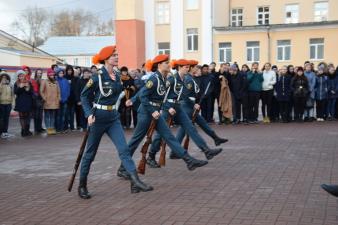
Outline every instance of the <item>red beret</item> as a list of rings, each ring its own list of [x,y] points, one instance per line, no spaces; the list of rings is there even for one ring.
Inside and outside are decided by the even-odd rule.
[[[177,66],[181,66],[190,65],[190,61],[183,59],[178,59],[180,60],[176,60],[175,65]]]
[[[94,55],[92,59],[92,63],[95,65],[100,63],[100,59],[98,54]]]
[[[97,55],[96,57],[96,55],[94,56],[92,61],[93,61],[94,64],[94,60],[95,58],[95,62],[101,63],[102,64],[104,60],[108,59],[111,55],[112,56],[116,49],[116,46],[107,46],[103,48],[102,48]]]
[[[175,68],[176,66],[176,60],[172,59],[174,60],[171,60],[170,64],[171,68]]]
[[[153,64],[158,63],[164,62],[169,60],[169,56],[164,54],[160,54],[162,55],[157,55],[152,61]]]
[[[189,60],[191,66],[195,66],[198,65],[199,62],[195,60]]]
[[[152,64],[152,59],[151,61],[150,59],[146,61],[145,66],[146,71],[149,72],[151,71],[153,63]]]

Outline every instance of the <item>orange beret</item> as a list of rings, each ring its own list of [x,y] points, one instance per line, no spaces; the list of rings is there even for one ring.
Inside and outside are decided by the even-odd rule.
[[[97,57],[95,59],[98,63],[103,63],[103,61],[107,59],[111,56],[112,56],[116,49],[116,46],[107,46],[103,48],[102,48],[97,55]],[[94,58],[92,59],[94,60]]]
[[[99,55],[97,54],[95,55],[94,55],[92,59],[92,63],[95,65],[100,63]]]
[[[152,59],[151,61],[150,59],[146,61],[145,64],[145,68],[147,72],[150,72],[152,68],[153,62],[152,64]]]
[[[198,65],[199,62],[195,60],[189,60],[191,66],[195,66]]]
[[[171,68],[175,68],[176,66],[176,60],[172,59],[174,60],[171,60],[170,65]]]
[[[183,59],[178,59],[180,60],[176,60],[175,65],[177,66],[181,66],[190,65],[190,61]]]
[[[158,63],[164,62],[169,60],[169,55],[163,54],[159,55],[157,55],[152,61],[153,64]]]

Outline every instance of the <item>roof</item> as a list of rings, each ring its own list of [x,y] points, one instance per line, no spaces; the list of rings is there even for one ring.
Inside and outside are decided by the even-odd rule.
[[[265,30],[270,29],[287,28],[291,28],[310,27],[320,27],[326,25],[338,25],[338,20],[334,20],[334,21],[311,22],[296,23],[284,24],[277,24],[263,25],[243,26],[233,27],[229,26],[225,27],[212,27],[217,31],[234,31],[253,30],[261,29]]]
[[[57,61],[62,62],[62,60],[53,55],[49,54],[49,53],[42,50],[41,49],[31,45],[28,43],[6,32],[2,30],[0,30],[0,35],[8,40],[8,43],[4,43],[6,44],[0,46],[0,49],[3,51],[9,52],[22,55],[31,56],[46,57],[51,58],[55,58]],[[12,44],[14,43],[22,47],[19,48],[26,49],[28,50],[20,50],[13,46],[12,47],[8,46],[8,44]]]
[[[55,36],[47,39],[45,42],[40,48],[45,51],[51,54],[59,56],[76,55],[93,55],[97,53],[100,49],[108,45],[115,45],[115,36]]]

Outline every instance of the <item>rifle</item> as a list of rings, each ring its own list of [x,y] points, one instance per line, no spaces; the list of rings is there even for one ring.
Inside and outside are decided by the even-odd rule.
[[[146,135],[145,141],[141,149],[142,156],[140,162],[139,160],[138,169],[138,173],[145,175],[146,161],[146,157],[149,146],[151,144],[152,140],[152,136],[154,132],[156,127],[157,121],[155,118],[152,118],[151,122]],[[170,86],[167,92],[164,99],[162,103],[162,106],[166,101],[170,90]]]
[[[166,150],[166,143],[162,138],[161,141],[161,151],[159,161],[159,165],[161,166],[165,166]],[[167,120],[168,127],[170,128],[171,124],[172,126],[173,119],[171,115],[169,113],[169,116]],[[183,91],[183,85],[182,87],[179,94],[177,99],[176,102],[179,102],[181,95]]]
[[[211,83],[209,80],[209,82],[205,90],[205,91],[201,97],[198,104],[201,105],[201,103],[203,100],[203,99],[206,95],[209,89]],[[186,135],[183,146],[184,149],[188,150],[189,144],[190,139],[188,135]],[[192,122],[194,125],[197,116],[199,112],[199,110],[195,109],[194,110],[192,116]]]
[[[78,168],[82,159],[82,158],[86,145],[90,130],[90,126],[89,126],[83,138],[83,140],[81,144],[75,164],[73,170],[68,186],[68,191],[71,192],[76,175]],[[95,116],[96,112],[96,107],[93,107],[93,117]],[[100,94],[97,103],[98,104],[101,97],[101,92]]]

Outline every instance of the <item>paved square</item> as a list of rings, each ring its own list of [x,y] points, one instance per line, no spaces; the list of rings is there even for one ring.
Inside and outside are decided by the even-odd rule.
[[[89,189],[94,196],[91,200],[83,200],[77,197],[77,179],[72,193],[67,192],[67,184],[82,138],[83,133],[77,132],[49,137],[18,138],[0,141],[0,224],[71,224],[103,224],[150,224],[181,225],[220,224],[291,225],[295,224],[306,225],[338,225],[338,200],[320,189],[320,183],[338,183],[338,122],[317,123],[225,126],[214,126],[218,133],[229,138],[230,142],[224,145],[222,154],[209,162],[208,166],[189,172],[181,160],[167,160],[167,167],[160,169],[147,169],[144,179],[156,189],[151,193],[130,194],[130,183],[115,176],[116,170],[119,165],[116,152],[108,137],[103,138],[89,177]],[[205,158],[192,143],[190,151],[196,158]],[[131,136],[132,131],[126,131],[127,139]],[[139,151],[134,158],[138,160],[140,156]],[[201,133],[212,144],[212,140]]]

